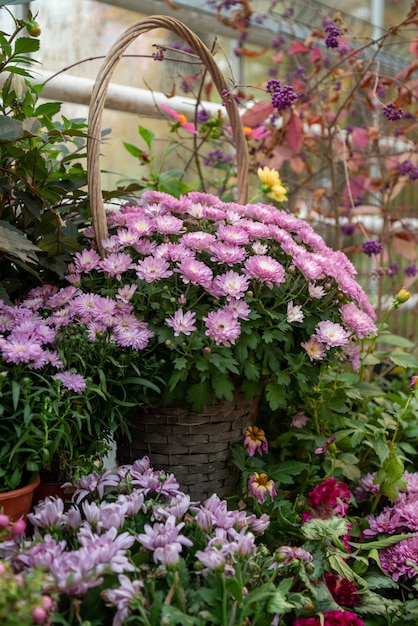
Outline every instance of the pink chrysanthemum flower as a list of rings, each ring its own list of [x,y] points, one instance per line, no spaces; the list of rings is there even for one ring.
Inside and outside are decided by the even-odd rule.
[[[218,238],[222,240],[227,243],[237,245],[246,245],[249,241],[249,236],[247,231],[242,228],[238,226],[226,225],[221,224],[218,228],[217,232]]]
[[[413,579],[417,577],[418,557],[418,536],[405,539],[394,545],[380,550],[379,554],[382,570],[387,574],[391,575],[393,580],[396,581],[403,577],[407,579]]]
[[[194,232],[189,232],[183,235],[181,239],[181,243],[192,250],[199,251],[208,250],[212,244],[216,242],[216,238],[213,234],[202,231],[196,231]]]
[[[319,342],[317,338],[313,337],[306,342],[302,342],[301,345],[307,353],[311,362],[318,360],[323,360],[326,355],[325,349],[323,344]]]
[[[240,223],[241,228],[245,229],[252,238],[259,239],[267,239],[271,237],[271,228],[269,225],[247,219],[243,219]]]
[[[244,272],[248,274],[251,278],[254,278],[260,282],[265,283],[271,290],[276,285],[282,284],[285,280],[285,271],[282,265],[272,257],[268,256],[253,256],[246,260],[244,264]]]
[[[155,228],[153,220],[147,217],[140,213],[130,213],[126,215],[125,221],[128,229],[134,233],[139,236],[149,236],[153,234]]]
[[[255,472],[250,478],[248,483],[248,487],[250,494],[254,496],[260,504],[263,504],[268,493],[272,501],[277,494],[274,484],[273,480],[269,479],[265,473],[259,473]]]
[[[360,309],[353,303],[342,304],[340,309],[342,320],[347,329],[356,335],[359,339],[368,337],[370,335],[375,336],[377,333],[377,329],[372,318],[365,312]]]
[[[210,252],[212,253],[211,260],[216,263],[232,265],[237,263],[241,263],[248,255],[247,251],[242,247],[233,244],[229,244],[222,242],[215,242],[210,248]]]
[[[164,235],[171,234],[179,234],[183,230],[184,226],[182,220],[172,215],[163,215],[155,218],[154,223],[156,231]]]
[[[124,285],[123,287],[119,288],[116,295],[115,294],[115,298],[120,300],[125,303],[126,303],[130,302],[137,289],[137,285],[133,284],[129,285]]]
[[[246,448],[249,456],[253,456],[256,452],[261,456],[268,451],[268,442],[264,430],[254,425],[248,427],[245,433],[244,438],[244,445]]]
[[[174,335],[178,336],[181,334],[190,335],[196,328],[195,323],[194,325],[196,315],[195,312],[188,311],[184,312],[182,309],[178,309],[173,316],[166,318],[165,321],[168,325],[174,329]]]
[[[316,254],[305,251],[303,251],[298,254],[294,255],[293,260],[294,265],[300,270],[307,280],[312,281],[318,280],[323,277],[324,273],[322,266],[318,263],[318,259]]]
[[[74,373],[70,371],[63,371],[65,372],[60,372],[52,376],[53,379],[61,381],[62,385],[68,389],[73,391],[76,393],[81,394],[86,388],[87,383],[85,378],[82,375]]]
[[[173,273],[173,272],[170,268],[169,264],[165,259],[152,256],[148,256],[138,262],[136,269],[136,273],[138,277],[148,283],[151,283],[157,280],[170,277]]]
[[[121,280],[122,276],[125,272],[134,267],[131,256],[128,254],[121,252],[116,253],[111,253],[106,257],[101,260],[99,271],[102,271],[106,276],[111,277],[115,277],[119,281]]]
[[[132,247],[138,242],[139,238],[139,233],[131,229],[127,228],[119,228],[115,236],[122,250],[128,247]]]
[[[301,305],[295,305],[294,306],[293,301],[290,301],[287,306],[287,314],[286,318],[287,322],[292,323],[297,322],[301,322],[303,321],[305,317]]]
[[[213,277],[212,270],[204,263],[194,258],[185,258],[180,263],[176,272],[179,272],[184,283],[191,283],[195,285],[200,285],[206,288],[210,287]]]
[[[226,296],[228,300],[237,299],[244,297],[246,290],[247,292],[249,282],[247,277],[232,270],[231,270],[223,274],[216,276],[213,282],[213,287],[214,291],[217,296]]]
[[[215,341],[217,345],[221,344],[229,348],[236,340],[240,336],[241,330],[240,324],[230,311],[223,309],[217,309],[219,310],[209,312],[207,316],[203,318],[207,329],[205,334]]]
[[[80,252],[75,253],[74,258],[74,265],[77,273],[88,273],[95,269],[97,269],[100,263],[101,259],[100,255],[96,251],[92,249],[85,249]]]
[[[326,349],[334,347],[345,346],[349,343],[350,333],[345,330],[340,324],[326,320],[318,323],[316,330],[316,336],[317,340],[325,345]]]
[[[320,299],[324,297],[326,293],[324,287],[320,285],[315,285],[314,283],[310,282],[308,284],[308,291],[311,298],[316,299]]]
[[[149,341],[155,334],[149,329],[145,323],[137,321],[137,324],[128,327],[124,326],[116,325],[113,330],[115,344],[124,347],[132,348],[134,350],[143,350],[148,345]]]
[[[229,311],[235,318],[244,320],[248,320],[251,312],[251,309],[247,303],[242,300],[238,300],[232,299],[224,306],[224,310]]]

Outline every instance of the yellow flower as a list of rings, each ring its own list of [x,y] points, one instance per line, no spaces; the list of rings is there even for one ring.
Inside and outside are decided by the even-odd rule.
[[[277,170],[268,168],[267,166],[262,168],[258,168],[257,173],[259,179],[262,184],[262,190],[267,196],[272,198],[278,202],[282,202],[287,200],[287,190],[283,185]]]

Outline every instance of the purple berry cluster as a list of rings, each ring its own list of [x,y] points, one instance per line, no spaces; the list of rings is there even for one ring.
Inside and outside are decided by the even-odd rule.
[[[400,175],[403,176],[408,176],[412,180],[418,180],[418,166],[415,166],[410,159],[406,159],[398,164],[397,168]]]
[[[271,100],[273,107],[277,109],[278,111],[282,111],[290,107],[294,101],[298,99],[298,96],[291,85],[284,85],[281,88],[281,81],[276,79],[271,79],[267,82],[266,89],[268,93],[272,94]]]
[[[333,21],[329,19],[323,21],[324,32],[326,33],[325,44],[327,48],[339,48],[339,39],[341,35],[340,29],[336,27]]]
[[[394,102],[389,102],[388,104],[384,105],[383,104],[382,111],[386,118],[390,121],[396,121],[403,118],[403,111],[401,107],[397,108]]]
[[[382,250],[382,245],[379,241],[369,240],[362,243],[362,251],[367,255],[371,257],[371,256],[379,254]]]

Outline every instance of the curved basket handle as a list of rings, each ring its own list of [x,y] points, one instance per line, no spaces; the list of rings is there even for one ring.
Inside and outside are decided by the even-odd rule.
[[[156,15],[143,19],[129,27],[118,39],[109,51],[97,76],[93,89],[90,103],[88,121],[89,129],[87,143],[87,179],[93,224],[99,252],[103,255],[102,241],[108,236],[106,217],[103,203],[100,165],[101,125],[102,115],[108,88],[115,68],[128,46],[141,34],[157,28],[165,28],[172,31],[188,43],[195,53],[201,58],[221,96],[229,92],[229,86],[215,61],[211,52],[195,33],[177,19],[166,16]],[[237,182],[239,203],[246,204],[248,197],[248,149],[238,109],[234,98],[225,97],[224,102],[231,125],[234,142],[237,154],[238,177]]]

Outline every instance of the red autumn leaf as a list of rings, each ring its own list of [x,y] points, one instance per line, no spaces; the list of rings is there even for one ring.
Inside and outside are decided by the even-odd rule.
[[[367,130],[363,128],[358,127],[354,127],[352,134],[352,141],[355,146],[359,148],[366,148],[369,144],[369,138]]]
[[[322,59],[322,55],[321,51],[318,47],[314,47],[313,49],[312,47],[311,53],[309,56],[309,61],[313,63],[320,61]]]
[[[272,113],[274,109],[271,102],[259,102],[252,107],[242,115],[241,119],[244,126],[248,126],[253,128],[264,122],[267,117]]]
[[[303,130],[303,123],[297,115],[292,111],[290,119],[286,127],[285,134],[286,139],[288,144],[290,148],[292,148],[295,154],[300,154],[303,144],[304,135]]]
[[[289,47],[288,52],[290,54],[305,54],[309,52],[309,48],[305,46],[301,43],[299,42],[295,42]]]

